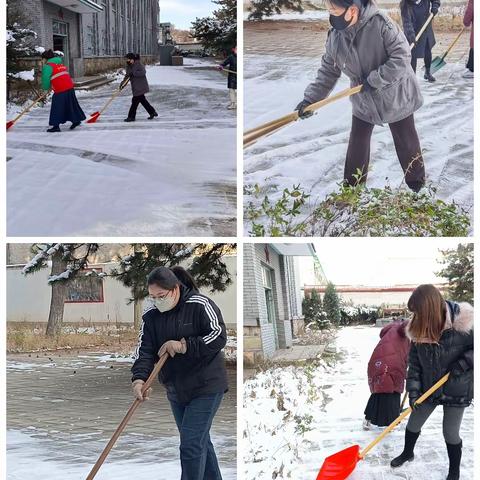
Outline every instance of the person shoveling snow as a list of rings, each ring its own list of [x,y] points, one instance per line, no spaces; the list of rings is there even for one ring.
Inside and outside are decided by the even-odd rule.
[[[86,117],[78,102],[75,93],[73,80],[69,74],[67,69],[63,64],[62,56],[50,50],[46,50],[41,56],[45,63],[42,69],[42,88],[47,91],[53,89],[54,93],[52,99],[49,124],[52,127],[46,131],[52,133],[61,132],[60,125],[68,121],[72,122],[70,129],[72,130],[79,126]]]
[[[349,77],[352,87],[361,86],[359,92],[351,96],[353,110],[352,125],[344,172],[344,182],[349,185],[366,182],[370,157],[371,136],[375,125],[389,124],[398,157],[404,173],[406,185],[416,193],[425,185],[425,171],[421,147],[415,126],[414,113],[424,104],[417,79],[410,65],[411,56],[408,41],[397,25],[370,0],[329,0],[327,4],[333,29],[329,33],[321,66],[315,80],[306,88],[303,100],[295,107],[301,119],[313,115],[306,109],[310,105],[328,97],[343,72]]]

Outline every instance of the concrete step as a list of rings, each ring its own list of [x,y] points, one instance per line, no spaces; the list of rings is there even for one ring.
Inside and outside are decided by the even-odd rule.
[[[114,78],[108,78],[104,76],[95,76],[91,77],[82,77],[74,79],[75,87],[78,90],[85,90],[89,91],[93,89],[97,88],[110,83],[114,81]]]

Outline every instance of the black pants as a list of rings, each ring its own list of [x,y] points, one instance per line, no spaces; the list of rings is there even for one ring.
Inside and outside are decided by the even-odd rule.
[[[474,57],[473,48],[470,48],[469,53],[468,60],[466,66],[466,68],[472,72],[474,71]]]
[[[148,101],[145,96],[146,95],[140,95],[138,96],[133,96],[132,99],[132,103],[128,114],[128,118],[130,118],[135,119],[138,106],[141,103],[147,112],[151,115],[156,112],[154,108]]]
[[[426,71],[429,71],[431,66],[432,60],[432,50],[427,39],[425,44],[424,61]],[[412,55],[411,59],[411,63],[412,69],[416,72],[417,63],[417,59],[415,55]]]
[[[397,155],[405,175],[405,180],[410,189],[417,192],[425,185],[425,172],[419,139],[415,127],[414,118],[413,114],[403,120],[389,124],[394,142]],[[370,150],[371,136],[373,131],[374,125],[352,116],[352,126],[347,153],[344,175],[344,182],[349,185],[354,185],[365,182],[367,178],[370,158]],[[360,173],[358,177],[358,170]]]

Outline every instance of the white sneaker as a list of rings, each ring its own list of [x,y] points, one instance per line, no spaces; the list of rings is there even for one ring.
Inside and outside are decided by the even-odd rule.
[[[369,431],[367,430],[371,430],[371,422],[369,420],[365,419],[364,418],[363,425],[363,429]]]
[[[471,71],[467,69],[467,71],[461,76],[464,78],[473,78],[474,76],[474,72],[471,72]]]
[[[232,103],[230,103],[228,107],[227,108],[227,109],[232,110],[236,108],[234,104]]]

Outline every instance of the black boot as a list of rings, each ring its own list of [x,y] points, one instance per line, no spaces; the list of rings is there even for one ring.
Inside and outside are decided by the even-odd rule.
[[[70,125],[70,130],[73,130],[81,124],[81,122],[73,122],[71,126]]]
[[[431,69],[425,69],[424,79],[431,83],[435,82],[437,80],[431,75],[430,70]]]
[[[150,120],[156,118],[154,117],[158,117],[158,114],[155,110],[153,113],[152,112],[148,118]]]
[[[405,442],[404,449],[400,456],[394,458],[391,462],[391,467],[395,468],[399,467],[408,461],[413,461],[414,457],[414,448],[417,440],[421,432],[416,433],[409,431],[407,428],[405,431]]]
[[[460,465],[462,453],[462,441],[456,445],[446,443],[449,460],[449,472],[446,480],[460,480]]]
[[[47,130],[48,133],[52,133],[61,132],[60,128],[58,127],[60,126],[54,126]]]
[[[135,120],[135,118],[127,117],[128,118],[124,119],[124,122],[134,122]]]

